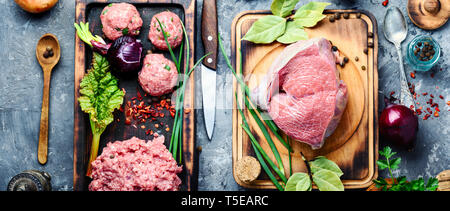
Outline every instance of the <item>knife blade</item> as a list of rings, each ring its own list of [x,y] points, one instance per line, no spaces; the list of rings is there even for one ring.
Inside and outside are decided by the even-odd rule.
[[[208,138],[211,139],[213,133],[215,121],[216,93],[216,74],[218,45],[217,38],[217,13],[216,0],[204,0],[203,3],[202,13],[201,30],[201,36],[205,54],[211,53],[203,61],[201,67],[201,74],[203,109],[205,122],[205,126],[207,131]]]

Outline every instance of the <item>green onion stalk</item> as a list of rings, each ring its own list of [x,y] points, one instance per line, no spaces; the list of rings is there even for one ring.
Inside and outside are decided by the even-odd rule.
[[[186,83],[185,83],[189,78],[191,74],[205,57],[207,57],[210,53],[206,54],[197,61],[191,69],[189,69],[190,48],[189,44],[189,40],[183,22],[181,24],[185,38],[185,42],[182,42],[178,59],[177,59],[173,50],[167,39],[167,35],[161,22],[157,19],[158,22],[163,35],[170,54],[179,74],[181,74],[181,59],[183,55],[183,51],[184,43],[186,43],[186,62],[183,80],[179,81],[179,88],[177,92],[175,104],[175,110],[174,123],[170,142],[168,151],[169,150],[176,161],[177,159],[180,164],[182,161],[182,133],[183,121],[184,99]]]
[[[271,119],[265,118],[263,122],[260,118],[263,112],[251,103],[248,99],[250,95],[249,87],[245,83],[243,80],[242,71],[242,55],[240,51],[240,68],[241,72],[237,73],[230,63],[222,44],[220,34],[218,38],[221,51],[229,68],[232,72],[240,86],[245,105],[253,118],[258,125],[271,149],[271,150],[274,155],[277,162],[278,166],[272,161],[256,140],[251,131],[245,116],[239,103],[237,92],[235,94],[237,104],[237,108],[243,120],[243,124],[241,126],[249,137],[256,155],[262,167],[270,179],[279,190],[284,190],[284,184],[288,181],[285,175],[283,163],[280,155],[269,133],[270,130],[284,147],[290,152],[289,162],[290,172],[292,175],[291,155],[292,149],[289,143],[285,141],[279,133],[279,129]],[[282,182],[282,184],[279,183],[275,176],[269,168],[270,167],[278,175]],[[265,122],[269,130],[268,131],[264,124]]]

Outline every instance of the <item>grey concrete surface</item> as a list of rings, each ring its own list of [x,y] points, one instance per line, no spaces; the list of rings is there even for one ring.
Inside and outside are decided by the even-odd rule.
[[[74,64],[74,30],[72,26],[75,14],[75,3],[71,0],[61,0],[51,11],[38,15],[29,14],[23,11],[11,0],[0,0],[0,63],[2,67],[0,81],[0,190],[5,190],[8,182],[13,176],[27,169],[35,169],[47,171],[52,175],[52,183],[54,190],[72,190],[73,142]],[[232,173],[231,155],[232,149],[231,127],[232,79],[223,57],[219,56],[217,87],[217,102],[220,106],[216,113],[216,126],[212,140],[208,140],[204,126],[202,110],[196,109],[196,135],[197,145],[202,146],[199,161],[199,190],[246,190],[235,183]],[[426,121],[419,120],[420,127],[416,149],[411,152],[395,148],[403,160],[400,169],[393,171],[394,175],[405,175],[409,179],[420,177],[429,178],[446,169],[450,169],[449,127],[450,123],[449,107],[442,101],[435,99],[442,111],[439,118],[432,117]],[[48,163],[43,166],[38,163],[36,157],[42,94],[42,72],[35,58],[34,49],[39,37],[48,32],[54,33],[60,39],[62,52],[61,60],[54,70],[52,77],[50,96],[49,155]],[[322,0],[334,3],[327,8],[354,9],[364,9],[375,15],[379,26],[379,85],[381,93],[388,94],[392,91],[398,92],[399,88],[397,73],[398,61],[395,49],[384,37],[382,27],[384,14],[387,9],[381,5],[382,0]],[[447,24],[437,30],[427,31],[416,28],[408,18],[409,34],[403,45],[404,52],[407,44],[415,35],[424,34],[432,35],[441,45],[443,53],[441,60],[429,73],[416,73],[416,79],[407,78],[416,85],[417,93],[427,92],[443,96],[446,101],[450,100],[449,86],[448,55],[450,32]],[[219,32],[222,36],[228,56],[230,56],[230,32],[232,19],[239,13],[246,10],[266,9],[270,7],[271,0],[218,0]],[[203,53],[200,36],[200,19],[202,0],[197,0],[197,36],[196,57],[200,58]],[[399,6],[406,17],[406,1],[391,1],[388,6]],[[201,107],[201,90],[197,89],[196,107]],[[423,106],[428,98],[423,97],[418,99]],[[200,75],[196,74],[197,87],[200,87]],[[380,147],[390,145],[380,139]],[[387,176],[386,172],[380,171],[381,176]],[[413,71],[405,64],[406,71]],[[430,73],[435,73],[434,79],[430,77]],[[380,111],[384,107],[380,102]],[[302,0],[301,3],[310,2]]]

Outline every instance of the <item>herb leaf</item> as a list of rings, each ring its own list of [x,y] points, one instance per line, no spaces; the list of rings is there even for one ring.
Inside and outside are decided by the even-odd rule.
[[[389,162],[391,170],[394,170],[399,168],[399,165],[401,161],[401,159],[402,158],[398,157],[393,159]]]
[[[318,22],[327,17],[320,12],[312,10],[298,10],[294,16],[294,21],[298,26],[307,27],[311,27],[315,26]]]
[[[285,17],[291,14],[292,11],[295,7],[299,0],[274,0],[271,5],[271,10],[273,15],[279,16],[281,17]]]
[[[268,15],[263,17],[259,19],[254,23],[246,34],[242,39],[256,43],[271,43],[283,34],[284,34],[286,27],[286,20],[281,17],[272,15]]]
[[[310,3],[306,4],[299,8],[299,10],[311,10],[316,11],[322,13],[327,6],[331,5],[331,3],[323,2],[308,2]]]
[[[309,175],[305,173],[301,172],[297,172],[290,176],[286,184],[285,191],[307,191],[311,190],[312,186],[312,184]]]
[[[297,25],[304,27],[312,27],[314,26],[326,16],[322,14],[326,6],[330,5],[330,3],[318,2],[311,2],[305,5],[304,5],[297,10],[293,18]]]
[[[280,37],[276,40],[281,43],[288,44],[296,42],[300,40],[304,40],[308,39],[308,36],[304,29],[300,26],[301,27],[297,26],[294,22],[287,22],[286,29],[285,33]]]
[[[128,35],[129,29],[127,27],[123,29],[122,32],[123,35]]]
[[[387,168],[388,168],[388,164],[386,160],[377,160],[377,162],[376,162],[379,168],[379,169],[383,170]]]
[[[329,170],[323,169],[322,169],[318,171],[312,176],[314,183],[319,187],[317,188],[321,191],[344,191],[344,187],[342,182],[338,176],[333,172]]]
[[[426,190],[430,191],[434,191],[439,187],[438,183],[438,179],[436,178],[429,178],[427,182],[427,184],[425,188],[426,188]]]
[[[313,161],[309,162],[310,167],[311,169],[311,173],[314,174],[323,169],[329,170],[330,171],[334,173],[339,177],[343,175],[343,173],[337,164],[323,156],[319,156]]]

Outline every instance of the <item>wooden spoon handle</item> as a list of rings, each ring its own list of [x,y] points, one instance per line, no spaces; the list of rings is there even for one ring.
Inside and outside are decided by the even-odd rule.
[[[44,79],[43,96],[41,113],[40,128],[39,133],[38,154],[38,159],[39,163],[43,165],[47,162],[48,140],[48,125],[49,119],[48,121],[49,101],[49,92],[50,86],[51,70],[44,70]]]

